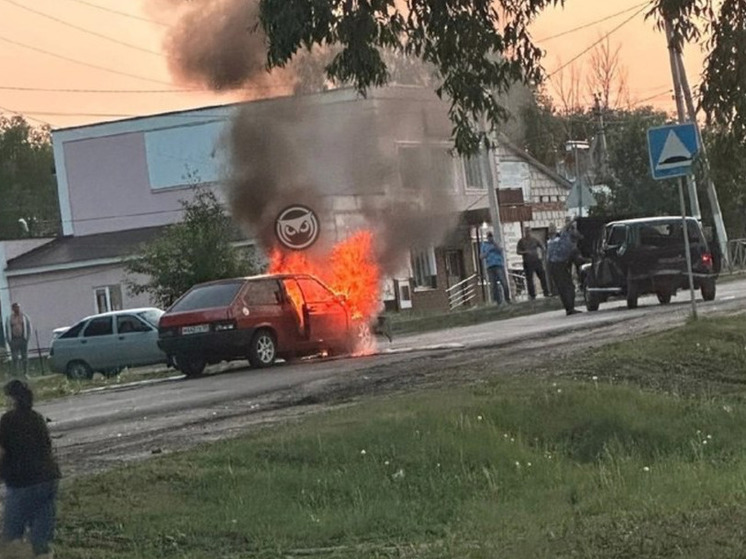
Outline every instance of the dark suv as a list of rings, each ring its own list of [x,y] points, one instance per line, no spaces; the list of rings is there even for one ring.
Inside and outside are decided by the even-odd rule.
[[[616,221],[606,224],[601,233],[591,241],[591,262],[583,266],[581,276],[587,310],[594,311],[610,297],[621,296],[626,298],[628,308],[636,308],[639,295],[656,294],[661,304],[668,304],[679,289],[688,289],[688,279],[682,217],[653,217]],[[694,285],[701,293],[704,300],[709,301],[715,299],[717,272],[713,266],[713,257],[699,223],[695,218],[687,218],[686,222],[690,245]]]
[[[246,358],[253,367],[264,367],[272,365],[277,357],[290,358],[321,353],[347,353],[353,351],[359,340],[361,329],[352,319],[350,309],[344,297],[335,293],[314,277],[300,274],[276,274],[223,280],[196,285],[178,299],[160,319],[158,345],[175,363],[177,368],[188,376],[200,375],[207,364]]]

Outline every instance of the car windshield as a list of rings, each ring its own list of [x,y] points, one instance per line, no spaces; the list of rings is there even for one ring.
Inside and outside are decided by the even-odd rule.
[[[185,312],[199,309],[223,307],[228,305],[233,301],[244,282],[242,281],[220,283],[195,287],[187,293],[171,307],[170,312]]]
[[[137,313],[139,317],[143,319],[150,324],[156,327],[160,318],[164,311],[157,309],[149,309],[144,311]]]

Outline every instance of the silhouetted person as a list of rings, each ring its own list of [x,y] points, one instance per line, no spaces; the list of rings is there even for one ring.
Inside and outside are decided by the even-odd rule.
[[[533,278],[534,274],[539,278],[544,297],[549,297],[549,291],[541,254],[546,251],[544,244],[538,239],[532,236],[530,226],[524,229],[524,236],[518,241],[517,248],[517,253],[522,256],[524,273],[529,296],[532,300],[536,298],[536,292]]]
[[[60,471],[53,454],[52,445],[45,418],[33,409],[33,393],[26,383],[16,378],[5,385],[4,391],[10,409],[0,417],[0,475],[6,486],[4,506],[2,538],[5,543],[21,540],[28,529],[34,556],[51,558],[50,545],[54,536],[57,490]]]
[[[28,345],[31,334],[31,323],[29,318],[20,309],[18,303],[13,303],[11,307],[11,313],[6,319],[4,327],[5,334],[10,348],[12,361],[13,376],[28,375]]]

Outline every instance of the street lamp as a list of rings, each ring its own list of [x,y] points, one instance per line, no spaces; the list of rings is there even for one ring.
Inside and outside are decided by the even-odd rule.
[[[578,193],[578,216],[583,218],[582,183],[580,169],[578,152],[581,150],[585,151],[590,149],[590,144],[586,141],[567,141],[565,144],[566,152],[574,152],[575,168],[575,182]]]

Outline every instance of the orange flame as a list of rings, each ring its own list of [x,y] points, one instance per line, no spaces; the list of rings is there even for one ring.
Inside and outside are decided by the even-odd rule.
[[[303,273],[313,275],[329,286],[334,291],[345,296],[351,309],[353,318],[367,322],[378,313],[380,281],[381,271],[375,260],[372,233],[365,229],[334,245],[330,254],[310,259],[307,253],[297,252],[288,253],[275,249],[270,253],[269,273]]]

